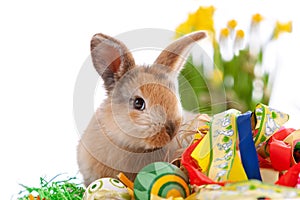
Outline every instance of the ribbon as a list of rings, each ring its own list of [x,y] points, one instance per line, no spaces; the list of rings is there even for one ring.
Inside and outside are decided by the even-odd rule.
[[[296,145],[300,140],[300,130],[296,130],[292,128],[282,128],[274,134],[268,141],[265,145],[264,149],[265,147],[266,149],[268,145],[269,151],[267,152],[267,156],[270,159],[266,159],[260,158],[260,167],[265,168],[272,168],[277,171],[283,171],[287,170],[292,166],[298,163],[294,159],[293,154]]]
[[[216,182],[214,181],[209,178],[204,174],[201,171],[201,170],[194,159],[191,156],[192,153],[200,141],[197,141],[188,147],[184,152],[182,156],[181,161],[182,165],[185,167],[188,172],[189,180],[190,178],[190,184],[193,185],[198,185],[198,186],[202,185],[211,184],[216,184],[223,185],[226,183]]]
[[[259,105],[258,103],[254,112],[256,119],[256,125],[255,129],[257,129],[258,130],[254,140],[255,146],[257,147],[267,140],[277,131],[278,131],[283,124],[288,121],[289,117],[287,114],[271,108],[265,105],[260,103]]]
[[[253,179],[262,180],[261,177],[259,167],[259,163],[255,146],[254,145],[252,134],[251,117],[252,112],[247,112],[237,117],[237,123],[239,139],[239,146],[241,157],[242,163],[245,171],[247,175],[248,179]]]
[[[209,131],[202,137],[197,140],[189,147],[185,151],[182,156],[182,163],[189,173],[190,183],[200,186],[206,184],[216,184],[223,185],[228,182],[243,181],[250,179],[262,180],[258,164],[274,168],[273,164],[280,169],[286,168],[289,160],[293,160],[289,157],[284,155],[283,162],[281,158],[275,157],[282,153],[288,150],[285,145],[278,145],[278,138],[282,144],[289,144],[292,148],[300,146],[300,131],[293,135],[293,137],[286,133],[275,134],[288,119],[288,115],[262,104],[258,104],[254,112],[249,112],[242,114],[235,109],[231,109],[213,116],[209,124]],[[267,156],[258,155],[257,150],[269,150],[271,160],[277,159],[272,163],[264,159]],[[237,149],[237,145],[239,137],[239,143],[240,157]],[[255,127],[253,128],[251,119],[254,119]],[[291,149],[289,149],[289,155],[291,155]],[[298,154],[298,149],[296,153]]]
[[[191,157],[197,161],[198,165],[202,171],[202,173],[206,174],[210,179],[216,182],[231,181],[236,181],[247,180],[246,174],[244,170],[238,154],[236,152],[236,143],[238,134],[236,128],[236,117],[241,113],[235,109],[231,109],[224,112],[214,115],[211,121],[211,125],[209,133],[206,135],[204,137],[195,148],[191,154]]]
[[[272,138],[272,140],[270,143],[269,152],[270,150],[270,158],[273,168],[277,171],[281,171],[286,170],[290,168],[291,154],[291,146],[282,141]]]
[[[281,176],[277,182],[275,184],[284,186],[295,187],[297,183],[300,171],[300,163],[298,163],[290,168],[285,174]]]

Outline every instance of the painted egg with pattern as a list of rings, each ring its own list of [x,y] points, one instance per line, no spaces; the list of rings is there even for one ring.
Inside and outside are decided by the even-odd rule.
[[[176,166],[172,164],[165,162],[154,162],[144,167],[138,174],[134,182],[134,195],[136,200],[150,200],[151,194],[157,196],[164,198],[174,197],[180,197],[185,198],[190,195],[190,190],[187,176]]]
[[[126,187],[123,183],[116,179],[112,178],[101,178],[91,183],[87,188],[84,194],[83,199],[84,200],[89,200],[108,199],[125,200],[129,200],[132,198],[131,197]]]

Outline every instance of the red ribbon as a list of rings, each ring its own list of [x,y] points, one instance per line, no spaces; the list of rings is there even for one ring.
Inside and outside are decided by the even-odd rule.
[[[300,163],[296,164],[291,167],[291,157],[292,155],[291,146],[283,141],[290,134],[296,130],[292,128],[283,128],[278,131],[269,139],[270,151],[270,158],[271,162],[265,159],[258,155],[259,161],[260,163],[260,167],[265,168],[272,168],[278,171],[289,170],[285,174],[281,175],[279,179],[275,184],[283,186],[295,187],[297,183],[300,170]],[[202,173],[197,163],[191,156],[191,154],[201,140],[199,140],[188,147],[183,153],[181,162],[188,172],[191,185],[195,185],[199,186],[209,184],[217,184],[223,186],[228,182],[216,182],[212,180]]]
[[[290,167],[292,153],[291,155],[291,146],[288,144],[282,141],[272,138],[270,144],[270,158],[273,168],[277,171],[281,171],[288,170]]]
[[[274,138],[278,140],[282,140],[282,141],[293,132],[297,130],[293,128],[285,128],[283,127],[277,131],[271,138]]]
[[[288,170],[291,166],[292,152],[290,144],[283,142],[283,140],[293,132],[296,130],[292,128],[282,128],[276,132],[268,141],[266,145],[269,145],[270,161],[268,161],[260,157],[259,156],[260,167],[265,168],[272,168],[277,171],[281,171]]]
[[[196,162],[191,156],[191,154],[201,140],[199,140],[188,147],[184,152],[182,156],[181,162],[188,172],[191,186],[192,185],[197,185],[197,186],[209,184],[217,184],[223,186],[225,185],[225,182],[216,182],[207,177],[206,175],[202,173]]]
[[[300,163],[298,163],[291,167],[285,174],[281,176],[277,182],[275,184],[283,186],[295,187],[297,183],[299,174],[300,172]]]

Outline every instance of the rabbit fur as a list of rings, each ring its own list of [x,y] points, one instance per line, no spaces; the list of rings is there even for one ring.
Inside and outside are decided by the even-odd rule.
[[[91,55],[94,67],[103,80],[105,88],[107,93],[107,97],[94,114],[86,130],[80,140],[77,149],[77,157],[79,169],[84,179],[84,183],[86,186],[96,179],[104,177],[115,177],[122,171],[129,179],[134,180],[137,172],[143,167],[151,162],[160,161],[165,161],[169,162],[177,156],[175,152],[181,147],[178,141],[178,133],[184,123],[183,112],[179,97],[178,88],[178,76],[184,65],[187,56],[194,43],[207,35],[203,32],[196,32],[178,39],[164,49],[152,65],[148,66],[137,66],[130,52],[124,44],[112,37],[100,33],[93,36],[91,43]]]

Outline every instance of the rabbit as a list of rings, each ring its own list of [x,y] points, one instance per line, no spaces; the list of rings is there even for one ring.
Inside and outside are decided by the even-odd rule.
[[[152,65],[146,66],[137,66],[132,55],[124,44],[116,39],[107,35],[100,33],[93,35],[91,42],[91,56],[93,64],[97,72],[103,79],[107,97],[96,111],[93,116],[87,128],[80,139],[77,149],[77,158],[79,170],[83,177],[86,187],[94,180],[104,177],[115,177],[122,171],[132,182],[141,168],[150,163],[158,161],[170,161],[176,157],[176,150],[180,148],[178,132],[184,123],[183,110],[180,102],[178,88],[178,76],[185,63],[185,59],[196,40],[197,41],[206,37],[206,33],[198,31],[183,37],[176,40],[164,49]]]

